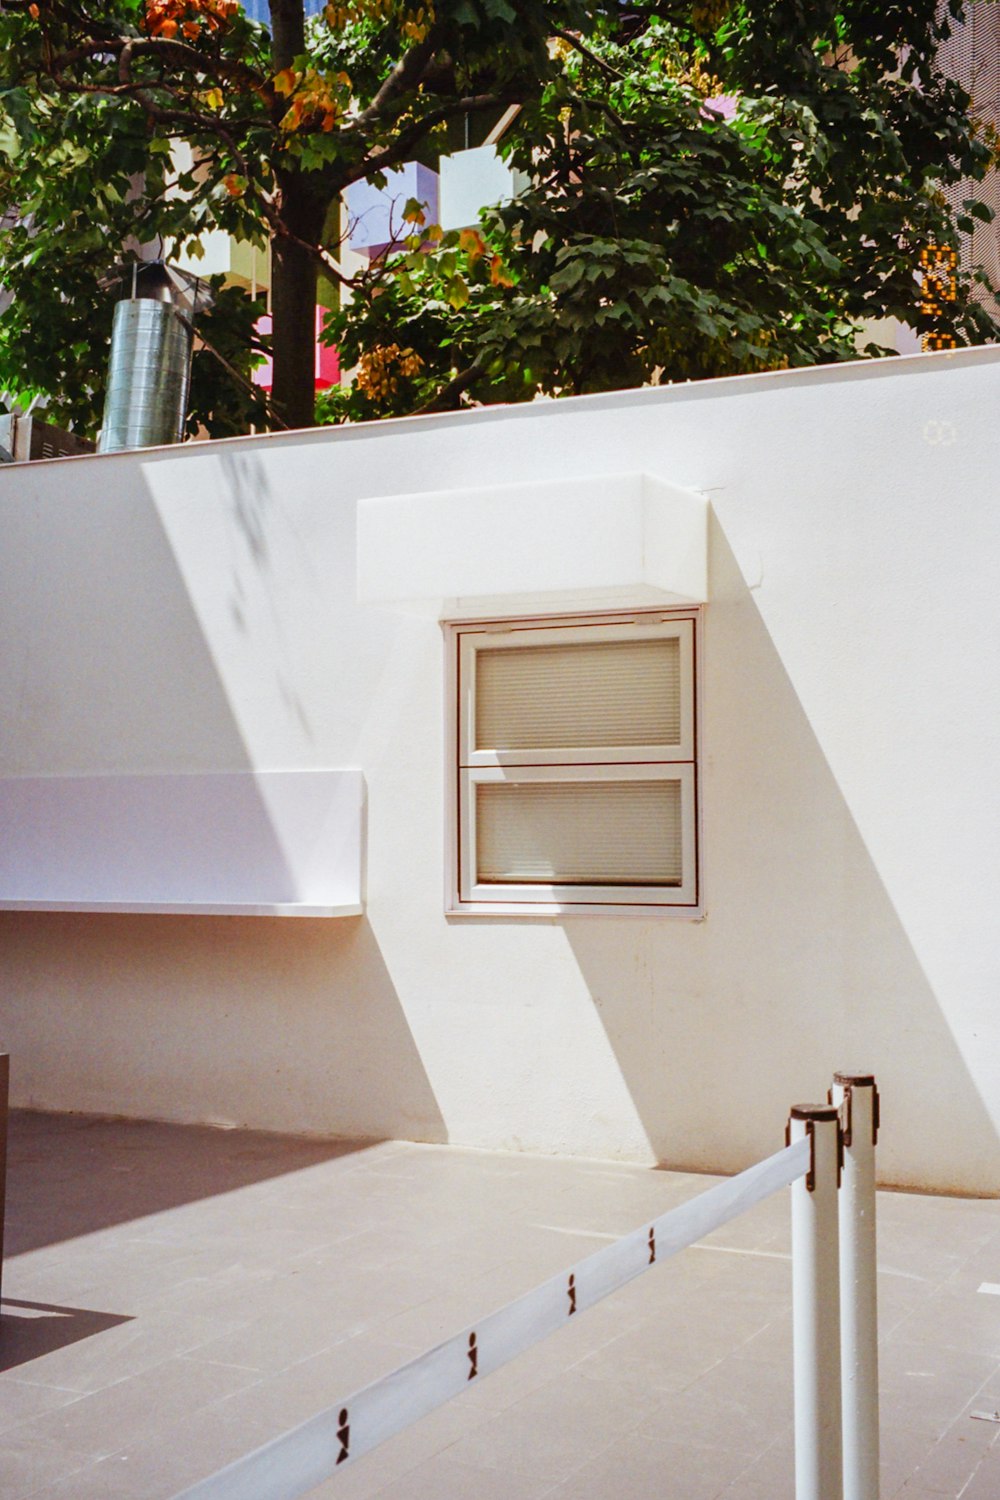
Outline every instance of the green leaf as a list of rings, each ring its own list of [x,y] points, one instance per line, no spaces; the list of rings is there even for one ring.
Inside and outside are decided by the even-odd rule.
[[[471,298],[469,288],[465,280],[461,275],[454,274],[447,283],[447,301],[453,310],[458,311],[465,307]]]

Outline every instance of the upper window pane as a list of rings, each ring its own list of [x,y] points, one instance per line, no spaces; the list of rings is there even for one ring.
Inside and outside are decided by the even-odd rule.
[[[681,742],[680,643],[676,637],[639,641],[609,641],[482,649],[476,652],[475,750],[568,749],[638,745],[675,746]]]

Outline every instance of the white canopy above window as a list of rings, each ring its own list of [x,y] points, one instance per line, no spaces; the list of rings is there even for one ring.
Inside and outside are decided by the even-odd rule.
[[[622,473],[365,498],[358,503],[358,591],[361,602],[395,604],[446,618],[458,616],[704,603],[707,598],[707,502],[703,496],[644,473]]]

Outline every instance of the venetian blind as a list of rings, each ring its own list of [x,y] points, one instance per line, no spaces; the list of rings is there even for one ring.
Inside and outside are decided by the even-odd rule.
[[[681,785],[678,780],[588,782],[481,782],[476,784],[476,876],[480,883],[498,883],[626,886],[643,885],[678,886],[682,881]]]
[[[579,749],[631,745],[678,745],[681,732],[680,675],[680,643],[676,637],[639,641],[611,641],[484,649],[477,652],[475,748],[481,750]]]

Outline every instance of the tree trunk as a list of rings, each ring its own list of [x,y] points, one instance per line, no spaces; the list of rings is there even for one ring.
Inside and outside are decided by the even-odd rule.
[[[314,425],[317,266],[309,252],[285,236],[275,234],[272,238],[271,291],[273,369],[272,403],[289,427],[304,427]],[[292,171],[278,172],[281,220],[298,239],[318,244],[325,219],[326,204],[318,202],[305,175]],[[303,0],[270,0],[273,69],[276,73],[289,66],[305,51],[305,20]],[[279,100],[275,111],[278,118],[286,106]]]
[[[275,72],[290,66],[296,56],[303,54],[305,50],[305,23],[304,0],[268,0],[271,20],[272,56]]]
[[[317,264],[309,252],[288,238],[277,234],[271,241],[271,295],[273,374],[272,402],[284,422],[292,428],[314,425]],[[319,243],[325,216],[325,204],[316,203],[301,175],[288,175],[281,180],[281,218],[295,235],[308,242]]]

